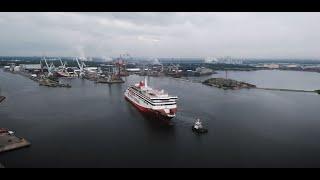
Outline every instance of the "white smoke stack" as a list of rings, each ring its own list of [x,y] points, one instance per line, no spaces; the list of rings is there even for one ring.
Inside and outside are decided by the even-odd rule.
[[[147,77],[146,75],[144,82],[145,87],[149,87],[147,85]]]
[[[82,60],[87,60],[84,49],[84,47],[79,45],[80,46],[76,46],[76,50],[78,51],[79,59]]]
[[[106,62],[111,62],[113,59],[110,57],[103,56],[102,59]]]
[[[159,60],[156,58],[154,59],[153,60],[153,64],[158,65],[160,65],[161,64]]]

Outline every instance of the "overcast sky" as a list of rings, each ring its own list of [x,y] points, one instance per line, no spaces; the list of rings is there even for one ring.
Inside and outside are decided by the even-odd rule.
[[[28,56],[93,56],[102,57],[117,56],[122,53],[128,53],[132,56],[159,57],[217,57],[224,56],[262,58],[313,58],[320,59],[320,13],[190,13],[116,13],[12,13],[0,13],[0,55],[5,56],[9,55]]]

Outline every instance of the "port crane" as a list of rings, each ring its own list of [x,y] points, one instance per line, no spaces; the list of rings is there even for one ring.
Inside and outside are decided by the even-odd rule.
[[[60,64],[61,62],[61,67],[64,69],[66,69],[66,63],[63,63],[61,58],[59,58]]]
[[[76,58],[76,61],[80,70],[80,74],[79,75],[82,79],[85,75],[85,67],[86,67],[85,63],[81,61],[81,63],[80,63],[78,58]]]
[[[45,63],[48,70],[48,76],[53,76],[53,75],[55,68],[54,64],[51,62],[51,63],[49,66],[48,63],[45,57],[43,57],[43,59]]]
[[[59,69],[58,74],[61,76],[66,77],[70,77],[70,72],[69,74],[68,70],[66,66],[66,62],[63,62],[61,58],[59,56],[58,60],[60,61],[61,65],[60,67],[59,65]]]
[[[118,75],[119,77],[123,75],[125,76],[127,75],[126,72],[126,63],[123,57],[127,57],[128,57],[132,59],[132,57],[128,54],[120,54],[120,56],[115,63],[115,65],[118,69]],[[123,72],[123,74],[120,73]],[[125,58],[127,59],[129,58]]]

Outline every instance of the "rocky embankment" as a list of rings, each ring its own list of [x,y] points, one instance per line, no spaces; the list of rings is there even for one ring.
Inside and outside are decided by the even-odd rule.
[[[62,87],[71,88],[71,85],[67,84],[62,84],[58,81],[55,81],[48,78],[44,78],[39,80],[39,84],[40,86],[55,87]]]
[[[219,88],[226,89],[230,89],[234,90],[236,89],[240,89],[247,88],[245,89],[252,88],[256,88],[256,86],[255,85],[243,82],[230,79],[220,78],[211,78],[202,82],[203,84],[216,87]]]

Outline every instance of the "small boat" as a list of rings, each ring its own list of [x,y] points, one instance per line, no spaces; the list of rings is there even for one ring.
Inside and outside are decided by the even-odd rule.
[[[202,124],[202,123],[199,118],[198,118],[195,123],[192,127],[192,130],[197,133],[206,133],[209,131],[203,127]]]

